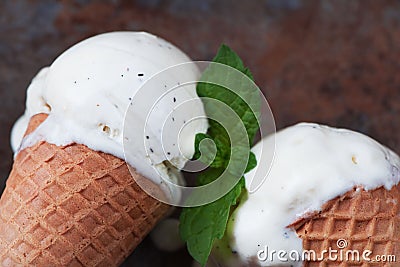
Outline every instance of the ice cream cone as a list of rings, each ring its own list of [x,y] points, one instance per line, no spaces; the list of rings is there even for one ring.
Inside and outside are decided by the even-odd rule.
[[[118,266],[136,247],[168,210],[168,206],[147,195],[135,182],[124,161],[109,154],[94,151],[83,145],[73,144],[61,147],[42,141],[19,152],[16,157],[4,191],[0,201],[0,266]],[[32,117],[27,133],[29,133],[45,120],[47,115],[40,114]],[[137,174],[138,179],[147,179]]]
[[[394,266],[400,266],[400,184],[393,187],[390,191],[382,187],[370,191],[366,191],[361,188],[356,188],[339,197],[335,198],[324,205],[321,212],[299,221],[291,226],[297,231],[298,236],[303,240],[303,250],[308,251],[315,251],[318,258],[310,259],[305,262],[304,266]],[[328,253],[330,249],[338,251],[333,253],[331,258]],[[382,254],[386,259],[381,257],[382,261],[377,261]],[[389,255],[393,255],[398,258],[396,263],[394,258]],[[324,250],[328,251],[321,257]]]

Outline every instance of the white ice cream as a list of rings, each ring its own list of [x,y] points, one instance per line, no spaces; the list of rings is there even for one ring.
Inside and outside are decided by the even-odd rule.
[[[294,250],[302,253],[302,243],[294,231],[286,227],[307,213],[320,210],[323,204],[329,200],[341,195],[356,186],[363,186],[367,191],[383,186],[388,190],[399,182],[400,159],[395,153],[365,135],[348,130],[332,128],[315,124],[301,123],[278,132],[275,136],[276,144],[275,160],[265,182],[257,192],[248,195],[248,199],[242,203],[231,217],[228,226],[228,233],[226,239],[218,244],[215,249],[217,256],[224,258],[225,266],[242,266],[250,261],[257,262],[261,266],[301,266],[302,262],[292,261],[286,256],[289,262],[278,261],[276,253],[273,263],[270,256],[266,261],[257,261],[257,253],[268,245],[269,252],[283,250],[288,253]],[[270,148],[274,138],[268,137],[255,146],[253,150],[257,157],[260,157],[261,150]],[[255,172],[255,169],[246,175],[246,183],[251,180]]]
[[[112,32],[89,38],[71,47],[58,57],[50,67],[43,68],[32,81],[27,92],[26,112],[16,123],[12,132],[12,145],[15,150],[31,145],[39,140],[44,140],[57,145],[63,145],[75,142],[86,145],[91,149],[112,154],[120,158],[124,158],[123,141],[123,125],[125,113],[133,97],[146,80],[162,70],[177,64],[191,61],[183,52],[165,40],[144,32]],[[162,147],[161,136],[164,117],[185,101],[198,98],[197,104],[186,107],[173,127],[178,128],[195,116],[204,116],[203,107],[196,94],[194,84],[177,91],[169,101],[161,101],[157,108],[158,116],[154,116],[145,131],[152,137],[151,142],[152,147]],[[160,171],[169,176],[163,164],[167,157],[162,150],[156,150],[157,155],[155,164],[161,169],[157,172],[148,162],[143,146],[144,138],[143,129],[140,129],[142,138],[130,144],[130,150],[138,154],[134,161],[128,163],[140,173],[157,183],[160,183]],[[204,120],[197,120],[189,125],[180,137],[183,143],[193,144],[196,133],[206,131],[208,123]],[[49,117],[36,131],[20,143],[30,117],[41,112],[49,113]],[[194,145],[183,147],[182,153],[178,150],[171,151],[167,158],[182,166],[194,152]],[[170,76],[159,85],[159,89],[164,92],[180,83],[181,77]],[[197,69],[193,68],[187,71],[184,78],[195,80],[199,74]],[[147,115],[137,108],[134,115],[139,120],[145,120]],[[178,138],[164,133],[164,143],[169,138]],[[142,101],[157,101],[150,96]]]
[[[150,237],[157,248],[163,251],[170,252],[175,252],[183,248],[185,244],[180,237],[179,232],[179,220],[174,218],[167,218],[159,223],[152,231],[150,234]]]

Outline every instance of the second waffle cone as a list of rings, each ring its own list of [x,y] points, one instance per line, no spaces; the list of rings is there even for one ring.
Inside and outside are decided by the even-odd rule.
[[[303,220],[296,222],[292,227],[296,230],[298,235],[303,241],[303,250],[314,251],[319,259],[312,259],[304,262],[304,266],[312,267],[335,266],[340,266],[344,267],[353,266],[360,266],[364,267],[375,266],[400,266],[400,185],[395,185],[391,190],[387,190],[383,187],[369,191],[359,188],[350,191],[345,194],[330,201],[325,204],[321,212]],[[329,251],[329,249],[338,251],[333,253],[331,259],[326,252],[324,258],[321,257],[323,250]]]
[[[106,153],[94,151],[83,145],[73,144],[60,147],[43,141],[19,152],[15,158],[13,167],[0,200],[0,266],[7,266],[116,266],[120,265],[156,224],[168,211],[169,207],[146,194],[136,183],[123,160]],[[27,133],[31,132],[48,117],[44,113],[32,117]],[[135,179],[146,179],[137,173]]]

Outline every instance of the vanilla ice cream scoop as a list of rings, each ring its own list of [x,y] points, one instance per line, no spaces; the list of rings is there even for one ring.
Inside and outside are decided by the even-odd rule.
[[[94,150],[109,153],[120,158],[124,158],[123,135],[125,113],[134,96],[145,82],[156,74],[174,65],[192,61],[185,54],[173,45],[162,39],[144,32],[111,32],[89,38],[71,47],[58,57],[50,67],[43,68],[32,81],[28,89],[25,114],[17,121],[12,132],[11,142],[15,151],[31,145],[41,139],[56,145],[65,145],[74,142],[85,145]],[[194,83],[176,92],[171,101],[160,102],[157,111],[159,115],[150,120],[146,130],[152,137],[152,146],[162,147],[161,134],[164,114],[170,114],[183,102],[197,98]],[[176,150],[169,152],[168,158],[183,165],[194,152],[194,138],[197,133],[207,131],[207,120],[196,120],[180,137],[184,143],[193,144],[182,151]],[[160,183],[160,174],[147,162],[143,162],[146,157],[143,147],[144,129],[137,129],[142,133],[142,139],[130,143],[132,152],[139,154],[132,162],[127,162],[143,175],[157,183]],[[34,133],[21,140],[30,117],[41,112],[50,114],[48,118]],[[200,100],[183,112],[174,127],[180,127],[194,116],[204,116],[204,110]],[[170,88],[179,84],[182,77],[170,76],[157,85],[160,91],[166,91]],[[185,80],[196,80],[199,75],[198,69],[191,67],[185,74]],[[157,164],[162,164],[168,157],[161,150],[157,150]],[[134,115],[137,120],[146,120],[148,114],[142,113],[139,106]],[[151,95],[142,101],[156,101]]]
[[[274,146],[273,142],[276,142],[275,158],[269,173],[259,190],[253,193],[249,193],[247,199],[243,201],[230,218],[228,225],[227,236],[215,248],[216,255],[225,266],[245,266],[251,262],[255,266],[302,266],[302,262],[290,261],[289,254],[293,251],[302,254],[302,240],[297,236],[295,231],[287,227],[307,214],[320,211],[324,203],[347,192],[356,186],[361,186],[366,190],[372,190],[383,186],[388,191],[399,182],[400,157],[393,152],[369,137],[357,132],[309,123],[301,123],[294,126],[281,130],[274,136],[267,136],[252,149],[258,159],[262,153]],[[270,257],[266,260],[264,253],[283,251],[287,253],[283,256],[276,254],[274,260]],[[245,175],[247,188],[254,175],[258,172],[254,169]],[[258,161],[258,166],[265,164]],[[263,255],[258,255],[261,250]]]

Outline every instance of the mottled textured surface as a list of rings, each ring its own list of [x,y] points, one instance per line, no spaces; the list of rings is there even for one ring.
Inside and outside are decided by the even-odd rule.
[[[243,1],[233,6],[230,0],[187,1],[183,0],[93,1],[81,0],[45,1],[0,1],[0,96],[2,100],[0,119],[2,127],[0,134],[0,177],[3,183],[11,168],[12,154],[9,145],[9,132],[14,120],[24,111],[25,91],[31,79],[41,67],[50,64],[57,55],[76,42],[97,33],[114,30],[145,30],[161,36],[175,44],[195,59],[211,59],[220,44],[225,43],[235,49],[254,73],[255,79],[266,95],[274,112],[278,128],[300,121],[315,121],[335,126],[343,126],[366,133],[399,152],[400,148],[400,136],[397,132],[399,126],[400,100],[400,1],[307,1],[295,0]],[[130,261],[140,266],[190,266],[190,259],[184,251],[170,254],[161,253],[153,248],[148,240],[135,251]]]

